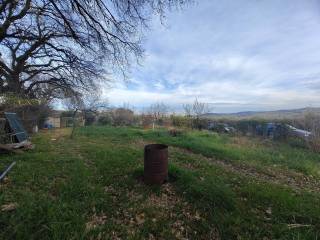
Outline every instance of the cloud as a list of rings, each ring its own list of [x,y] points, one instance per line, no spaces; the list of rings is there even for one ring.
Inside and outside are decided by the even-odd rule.
[[[319,106],[320,72],[320,3],[316,0],[303,1],[297,0],[261,0],[257,1],[247,0],[231,1],[203,0],[183,11],[170,13],[167,17],[168,27],[162,25],[155,19],[145,42],[146,56],[142,66],[133,67],[131,83],[125,84],[117,82],[111,91],[106,91],[106,95],[112,104],[120,104],[124,102],[129,102],[139,108],[147,106],[156,101],[163,101],[178,110],[182,103],[190,102],[197,97],[216,106],[215,111],[225,112],[262,109],[267,110],[282,108],[292,108],[308,106]]]

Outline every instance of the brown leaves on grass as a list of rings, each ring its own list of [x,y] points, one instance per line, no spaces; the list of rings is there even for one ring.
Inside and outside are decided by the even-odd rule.
[[[11,179],[9,177],[5,177],[1,182],[0,180],[0,190],[7,188],[11,183]]]
[[[91,221],[87,222],[86,225],[86,231],[89,231],[94,229],[100,226],[105,224],[107,217],[106,215],[98,215],[94,214],[91,218]]]
[[[163,209],[169,209],[173,207],[179,200],[172,188],[169,184],[166,184],[162,186],[162,190],[160,194],[151,193],[147,199],[146,200],[144,204],[147,207],[155,207]]]
[[[270,207],[268,207],[266,211],[267,214],[270,215],[272,214],[272,208]]]
[[[144,223],[145,221],[145,214],[143,213],[139,213],[141,214],[136,215],[135,219],[136,219],[137,224],[140,225]]]
[[[100,226],[104,225],[107,219],[107,216],[103,213],[101,213],[97,214],[95,208],[93,208],[93,213],[94,213],[91,217],[90,221],[86,223],[86,228],[85,226],[86,231],[89,231],[94,229]]]
[[[159,192],[155,191],[145,192],[140,190],[147,188],[143,183],[139,183],[132,188],[124,190],[123,188],[118,189],[114,186],[110,185],[105,187],[105,191],[112,196],[119,197],[125,195],[130,203],[129,202],[130,207],[124,207],[128,204],[123,205],[118,201],[114,202],[117,204],[117,211],[108,220],[124,227],[128,235],[134,237],[140,236],[140,229],[143,229],[147,226],[153,229],[157,229],[155,233],[150,233],[147,239],[166,239],[166,237],[180,239],[190,239],[194,237],[201,237],[193,228],[194,224],[199,224],[206,219],[201,213],[193,208],[191,204],[186,201],[181,195],[176,192],[173,186],[169,183],[162,185]],[[168,223],[168,229],[159,230],[157,226],[165,222]],[[91,224],[95,224],[92,218]],[[218,237],[208,239],[219,239]],[[207,232],[207,236],[211,235]]]
[[[10,204],[5,204],[1,206],[1,210],[2,212],[6,212],[15,210],[18,206],[18,204],[16,203],[8,203]]]
[[[161,191],[159,194],[151,193],[150,195],[143,204],[143,207],[148,208],[154,208],[158,210],[155,216],[149,216],[152,217],[152,222],[155,223],[159,220],[156,218],[164,218],[168,221],[173,221],[173,224],[169,227],[171,227],[171,233],[178,239],[188,239],[193,230],[192,229],[192,222],[199,222],[203,219],[200,213],[192,208],[192,206],[187,202],[178,194],[176,192],[171,184],[166,184],[161,187]]]
[[[289,229],[299,228],[304,227],[312,227],[312,225],[308,224],[289,224],[287,225]]]

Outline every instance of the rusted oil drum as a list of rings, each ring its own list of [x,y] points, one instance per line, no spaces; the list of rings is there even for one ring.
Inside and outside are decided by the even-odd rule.
[[[149,144],[151,145],[146,145],[144,149],[144,179],[145,183],[150,184],[157,184],[159,185],[163,183],[167,180],[168,176],[168,146],[163,144]]]

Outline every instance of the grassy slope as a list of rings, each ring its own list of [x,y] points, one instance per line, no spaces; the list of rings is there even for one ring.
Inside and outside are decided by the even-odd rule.
[[[208,157],[214,157],[230,161],[248,164],[256,167],[273,166],[299,171],[307,175],[320,178],[320,155],[305,149],[294,148],[287,145],[276,142],[249,141],[245,138],[232,138],[225,136],[220,136],[214,133],[203,131],[204,132],[195,131],[183,134],[177,138],[173,138],[164,130],[156,132],[149,131],[142,136],[147,139],[156,139],[161,142],[181,147],[192,150],[193,152],[200,153]]]
[[[155,238],[172,239],[186,237],[193,239],[208,239],[215,236],[224,239],[307,239],[314,239],[320,235],[320,194],[294,190],[270,183],[258,182],[249,177],[226,171],[223,167],[203,161],[200,155],[191,155],[178,149],[170,149],[170,172],[177,180],[160,188],[147,187],[137,180],[143,169],[143,143],[148,142],[161,142],[189,149],[207,156],[213,156],[233,162],[240,162],[260,168],[267,166],[278,168],[287,168],[319,177],[319,156],[300,149],[294,149],[284,145],[264,147],[259,143],[244,142],[206,133],[192,132],[176,138],[171,137],[164,131],[155,132],[129,128],[92,127],[79,129],[75,139],[71,140],[63,136],[62,132],[42,134],[35,137],[37,148],[29,153],[13,156],[0,156],[0,165],[1,169],[13,160],[18,160],[17,166],[13,169],[7,182],[0,185],[0,206],[15,201],[18,205],[16,210],[9,212],[0,212],[0,239],[21,239],[26,238],[47,239],[77,239],[93,237],[107,239],[138,239]],[[289,229],[290,224],[306,224],[306,226]]]

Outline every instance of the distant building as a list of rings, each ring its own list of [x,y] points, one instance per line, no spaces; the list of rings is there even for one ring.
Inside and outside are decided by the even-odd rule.
[[[72,127],[74,121],[72,112],[64,111],[57,111],[55,110],[50,113],[50,114],[46,119],[44,123],[43,128],[47,129],[58,128]],[[83,116],[81,112],[78,112],[75,119],[77,127],[78,126],[84,126],[85,121]]]
[[[52,112],[47,118],[44,123],[44,128],[49,128],[47,129],[56,128],[60,128],[61,126],[61,115],[62,111],[52,111]]]

